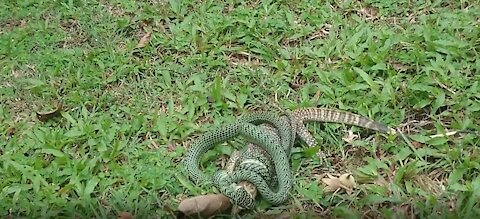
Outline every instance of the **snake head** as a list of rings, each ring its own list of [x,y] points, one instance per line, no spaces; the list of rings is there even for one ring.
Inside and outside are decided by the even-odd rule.
[[[234,204],[238,205],[240,208],[245,209],[250,209],[254,207],[254,200],[244,187],[238,187],[235,191],[234,196],[235,198],[233,199],[231,198]]]
[[[224,170],[219,170],[213,174],[212,179],[213,183],[218,190],[224,195],[229,198],[232,203],[238,206],[243,209],[250,209],[254,207],[254,200],[244,187],[241,186],[234,182],[229,174]]]

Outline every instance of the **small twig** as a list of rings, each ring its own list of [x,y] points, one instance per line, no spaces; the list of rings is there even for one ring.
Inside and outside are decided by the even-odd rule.
[[[416,149],[410,141],[405,134],[398,129],[397,132],[404,140],[407,144],[417,156],[418,157],[424,161],[426,160],[423,157],[419,156],[418,155],[417,151]]]
[[[152,149],[158,149],[159,147],[152,138],[150,132],[147,132],[146,136],[148,137],[151,142],[151,144],[149,144],[149,148]]]
[[[441,82],[434,76],[434,80],[438,83],[438,85],[449,92],[453,94],[455,94],[457,93],[450,88]]]
[[[431,138],[441,137],[445,137],[457,134],[459,132],[457,131],[450,131],[452,132],[448,132],[444,134],[439,134],[428,136]]]

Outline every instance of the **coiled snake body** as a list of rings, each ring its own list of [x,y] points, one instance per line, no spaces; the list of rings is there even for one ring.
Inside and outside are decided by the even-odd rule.
[[[303,108],[290,113],[258,112],[246,115],[236,122],[218,128],[206,133],[195,140],[187,152],[184,162],[186,172],[195,183],[206,182],[212,182],[216,188],[238,206],[248,209],[254,207],[254,196],[243,187],[238,185],[239,182],[247,182],[250,186],[254,186],[265,199],[274,205],[279,205],[285,201],[292,186],[292,176],[289,162],[291,150],[294,144],[296,135],[310,146],[316,146],[316,141],[306,128],[303,122],[308,121],[331,122],[344,123],[382,132],[393,131],[385,125],[355,114],[327,108]],[[202,155],[215,145],[241,136],[249,143],[246,147],[232,155],[229,171],[225,170],[216,171],[210,178],[199,170],[199,163]]]

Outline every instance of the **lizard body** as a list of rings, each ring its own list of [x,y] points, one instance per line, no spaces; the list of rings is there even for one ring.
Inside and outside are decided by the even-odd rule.
[[[288,112],[278,117],[269,117],[269,119],[264,119],[256,120],[256,124],[258,128],[253,131],[256,135],[248,135],[252,138],[256,138],[255,141],[247,143],[246,147],[239,151],[235,151],[232,155],[227,166],[227,170],[214,175],[213,180],[216,187],[236,204],[243,208],[249,208],[253,207],[253,201],[258,190],[269,201],[275,204],[279,204],[286,200],[287,192],[291,186],[289,176],[290,166],[284,163],[278,164],[276,157],[284,157],[289,158],[291,149],[296,136],[311,147],[318,144],[303,123],[311,121],[340,123],[357,126],[385,133],[394,133],[394,130],[381,123],[369,119],[356,114],[328,108],[311,108],[303,108]],[[187,158],[187,168],[191,173],[198,166],[192,167],[194,160]],[[190,158],[194,158],[198,155],[190,153]],[[263,140],[264,145],[258,143]],[[280,145],[280,147],[275,148],[275,145]],[[278,189],[277,193],[272,191]],[[229,177],[234,174],[236,177]]]

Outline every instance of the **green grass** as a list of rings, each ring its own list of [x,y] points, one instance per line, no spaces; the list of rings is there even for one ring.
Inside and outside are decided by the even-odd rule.
[[[292,167],[296,174],[289,201],[282,206],[274,207],[259,199],[256,210],[240,213],[245,216],[286,213],[335,217],[385,217],[402,216],[465,218],[479,216],[480,166],[480,54],[480,2],[471,0],[423,1],[394,0],[338,1],[146,1],[142,3],[131,0],[91,1],[6,0],[0,3],[0,213],[3,217],[67,217],[71,218],[114,217],[120,211],[130,211],[136,218],[171,217],[175,208],[183,198],[215,191],[209,187],[195,187],[183,177],[179,163],[192,139],[219,124],[233,121],[239,115],[259,109],[294,109],[307,106],[333,107],[360,114],[403,130],[413,140],[410,146],[401,138],[395,139],[345,125],[333,124],[309,124],[310,131],[314,134],[326,156],[322,164],[304,144],[298,145],[292,156]],[[359,185],[351,195],[325,193],[320,178],[326,172],[333,173],[352,172]],[[230,154],[232,147],[217,147],[205,156],[204,165],[209,172],[216,168],[215,161]],[[37,119],[36,112],[52,110],[56,101],[64,103],[64,113],[44,123]],[[362,136],[351,144],[341,139],[350,129]],[[153,34],[144,48],[136,48],[138,41],[147,31]],[[445,137],[429,138],[429,136],[453,131],[468,131]]]

